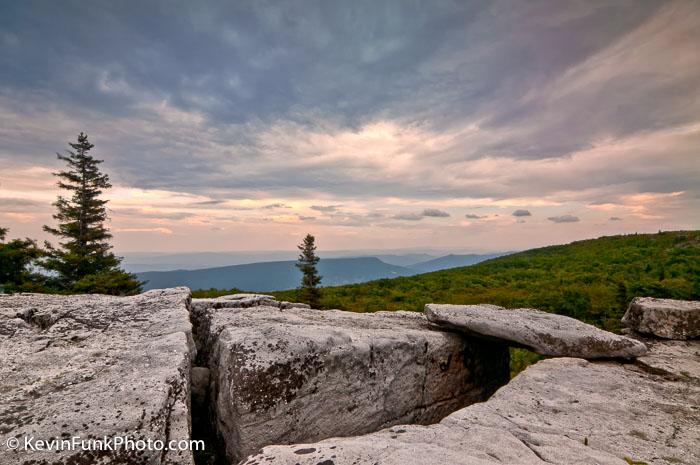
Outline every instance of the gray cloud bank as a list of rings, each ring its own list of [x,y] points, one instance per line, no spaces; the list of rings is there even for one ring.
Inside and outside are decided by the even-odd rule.
[[[578,222],[581,220],[577,217],[572,215],[566,215],[550,217],[546,218],[550,221],[556,223],[571,223]]]
[[[698,211],[700,174],[697,162],[700,128],[700,4],[695,2],[550,2],[381,2],[252,2],[91,2],[88,10],[82,2],[8,2],[0,18],[0,160],[8,167],[31,164],[55,166],[55,152],[85,129],[114,179],[126,185],[146,189],[161,189],[227,198],[321,198],[336,201],[390,197],[425,200],[443,208],[442,200],[469,198],[509,199],[536,198],[562,202],[621,203],[634,194],[683,192],[677,211]],[[395,214],[394,219],[410,221],[450,216],[445,210]],[[312,209],[331,214],[335,206],[316,205]],[[531,216],[527,210],[516,210],[514,217]]]
[[[421,212],[413,212],[401,213],[397,214],[392,217],[394,219],[408,221],[419,221],[425,218],[446,218],[451,216],[448,212],[437,209],[429,208],[430,209],[425,209]]]

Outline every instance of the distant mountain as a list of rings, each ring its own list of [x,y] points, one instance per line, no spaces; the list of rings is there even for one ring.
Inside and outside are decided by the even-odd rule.
[[[166,271],[200,269],[263,262],[295,260],[299,253],[295,251],[273,251],[235,252],[224,251],[220,252],[189,252],[167,253],[131,252],[123,253],[124,258],[122,265],[127,272],[138,273],[149,271]]]
[[[125,270],[132,273],[139,273],[147,271],[169,271],[189,269],[198,269],[265,262],[270,262],[296,260],[299,251],[248,251],[194,252],[125,252],[117,254],[124,257],[122,265]],[[376,257],[388,264],[404,267],[436,258],[445,254],[395,250],[387,251],[361,250],[331,250],[318,252],[321,259],[342,258]]]
[[[403,254],[375,254],[371,255],[388,264],[406,267],[410,267],[416,264],[438,258],[440,255],[436,254],[432,255],[425,253],[407,253]]]
[[[235,288],[257,292],[265,292],[281,289],[288,289],[297,287],[301,279],[301,274],[295,266],[295,261],[287,261],[265,262],[191,270],[153,271],[135,273],[140,280],[147,281],[144,290],[177,286],[186,286],[192,289],[208,289],[212,288],[225,289]],[[358,283],[379,279],[414,275],[417,271],[404,267],[388,264],[374,257],[320,259],[318,269],[323,278],[322,285],[328,286]]]
[[[483,261],[502,256],[508,253],[495,253],[493,254],[485,254],[481,255],[475,254],[466,254],[462,255],[452,254],[413,264],[407,267],[421,273],[431,272],[440,270],[460,267],[472,265]]]

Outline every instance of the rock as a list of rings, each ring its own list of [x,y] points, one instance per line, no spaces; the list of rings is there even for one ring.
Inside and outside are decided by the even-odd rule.
[[[279,308],[310,308],[309,304],[287,302],[285,301],[277,301],[273,296],[260,294],[234,294],[213,298],[206,298],[192,299],[192,305],[195,310],[199,310],[209,308],[247,308],[259,306],[271,306]]]
[[[208,314],[211,310],[220,309],[234,309],[260,307],[274,307],[283,309],[294,308],[311,308],[307,304],[282,301],[277,301],[273,296],[262,294],[239,293],[212,298],[200,298],[192,299],[191,305],[192,313],[192,319],[194,326],[196,349],[200,355],[198,364],[203,364],[205,359],[202,346],[207,346],[212,345],[206,340],[212,336],[208,328],[211,319],[203,316]]]
[[[630,304],[622,320],[623,324],[635,331],[644,334],[649,334],[668,339],[686,340],[700,337],[700,301],[687,301],[646,297],[636,297]]]
[[[641,367],[646,371],[672,379],[685,381],[694,378],[696,383],[700,383],[700,344],[693,341],[655,340],[647,340],[644,341],[651,348],[647,355],[640,357],[636,359],[636,365]]]
[[[594,465],[625,465],[631,463],[660,464],[700,464],[700,408],[700,385],[697,381],[700,372],[694,371],[681,381],[646,371],[636,365],[607,361],[592,362],[573,358],[556,358],[542,361],[528,368],[486,401],[461,409],[432,426],[396,426],[365,436],[330,439],[314,443],[265,447],[261,453],[248,458],[245,464],[366,465],[444,464],[449,465],[512,464],[527,465],[569,464]],[[693,358],[700,347],[698,342],[684,346],[675,344],[673,351],[687,359]],[[663,345],[654,345],[648,357],[655,358],[657,349],[669,353]]]
[[[187,288],[151,291],[134,297],[115,297],[99,295],[66,296],[27,294],[0,296],[0,387],[0,464],[28,464],[193,464],[190,451],[124,450],[85,451],[81,450],[45,451],[9,450],[5,445],[9,438],[44,440],[77,438],[81,439],[126,436],[133,440],[189,440],[189,395],[190,365],[194,352],[188,308],[190,296]]]
[[[400,423],[433,423],[459,408],[485,399],[508,380],[508,348],[503,345],[476,340],[440,330],[428,322],[422,314],[409,312],[385,312],[362,314],[334,310],[322,311],[306,309],[270,307],[238,308],[199,308],[194,318],[202,348],[199,363],[210,367],[213,410],[217,413],[216,426],[226,445],[227,454],[233,463],[266,445],[318,440],[330,437],[362,434]]]
[[[602,358],[622,358],[637,357],[645,354],[647,350],[644,344],[636,340],[608,332],[569,317],[531,309],[506,309],[492,305],[452,305],[428,304],[425,308],[425,314],[430,321],[441,326],[458,330],[468,334],[503,341],[508,341],[514,345],[524,347],[543,355],[577,357],[589,359]]]

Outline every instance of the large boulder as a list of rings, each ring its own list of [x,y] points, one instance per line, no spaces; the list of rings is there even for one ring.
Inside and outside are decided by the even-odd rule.
[[[246,308],[217,308],[200,305],[194,317],[202,349],[199,363],[208,366],[210,373],[210,393],[216,418],[216,427],[225,444],[228,457],[234,462],[268,445],[320,440],[328,437],[358,435],[402,423],[429,424],[466,405],[484,400],[508,380],[508,349],[504,345],[467,338],[455,333],[443,331],[430,324],[422,314],[409,312],[382,312],[370,314],[265,306]]]
[[[245,464],[306,465],[398,465],[417,464],[472,465],[514,464],[525,465],[569,464],[592,465],[626,465],[630,463],[659,464],[700,464],[700,409],[700,390],[698,364],[689,363],[697,354],[700,343],[676,344],[670,351],[662,344],[656,344],[646,357],[646,364],[591,361],[573,358],[558,358],[541,361],[525,370],[487,401],[464,408],[443,419],[439,424],[428,426],[411,425],[395,426],[373,434],[350,438],[334,438],[315,443],[266,447],[260,454],[248,458]],[[681,379],[645,367],[665,364],[671,351],[683,360],[686,369],[696,369]],[[661,360],[655,360],[659,348]]]
[[[455,329],[470,335],[508,342],[512,345],[528,348],[542,355],[577,357],[589,359],[604,358],[625,358],[641,356],[647,352],[646,346],[639,341],[602,330],[573,318],[532,309],[507,309],[493,305],[462,305],[428,304],[425,308],[425,314],[430,321],[443,327]]]
[[[155,441],[189,440],[189,376],[194,347],[188,309],[190,294],[187,288],[151,291],[134,297],[115,297],[100,295],[67,296],[27,294],[0,296],[0,398],[0,464],[183,464],[192,464],[192,453],[187,450],[158,450]],[[25,437],[36,447],[38,441],[113,438],[118,437],[152,442],[152,450],[83,450],[79,445],[74,451],[62,445],[63,451],[24,451]],[[20,439],[20,449],[10,450],[6,445],[10,438]],[[134,449],[141,446],[134,441]]]
[[[647,297],[636,297],[630,304],[621,322],[638,333],[653,335],[662,338],[683,340],[687,339],[700,338],[700,301],[688,301],[668,299],[662,299]]]

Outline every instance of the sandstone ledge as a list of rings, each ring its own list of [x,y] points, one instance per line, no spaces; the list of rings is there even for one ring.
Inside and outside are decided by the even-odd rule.
[[[700,301],[687,301],[646,297],[633,299],[621,322],[636,332],[668,339],[678,339],[683,340],[687,339],[700,338]]]
[[[189,290],[185,288],[151,291],[134,297],[33,295],[0,295],[0,353],[4,356],[0,368],[0,464],[111,464],[115,463],[142,464],[193,464],[190,452],[128,451],[85,451],[43,452],[9,451],[4,446],[8,438],[30,436],[44,440],[79,436],[84,439],[127,435],[134,439],[167,440],[189,440],[189,381],[190,363],[194,353],[189,315]]]
[[[499,464],[537,465],[554,464],[627,465],[627,459],[649,464],[700,464],[700,408],[700,372],[692,371],[681,378],[644,367],[666,363],[670,350],[687,361],[684,368],[698,370],[698,364],[690,362],[697,356],[700,343],[674,344],[672,350],[658,342],[647,356],[645,365],[610,362],[594,362],[573,358],[561,358],[544,360],[528,368],[486,402],[472,405],[454,413],[434,426],[397,426],[372,434],[351,438],[336,438],[310,444],[265,447],[259,455],[250,457],[244,464],[359,465],[387,465],[428,464],[464,465]]]
[[[555,356],[577,357],[589,359],[604,358],[629,358],[643,355],[648,351],[644,344],[636,340],[608,332],[569,317],[532,309],[507,309],[493,305],[456,305],[428,304],[425,308],[425,313],[430,321],[441,326],[461,331],[467,334],[497,340],[507,344],[528,348],[542,355]]]
[[[196,317],[198,338],[203,346],[199,363],[207,366],[211,373],[211,402],[216,415],[216,426],[226,445],[227,455],[234,460],[242,458],[266,445],[313,441],[340,435],[348,436],[372,432],[394,424],[409,423],[427,424],[436,422],[459,408],[485,399],[508,380],[508,354],[506,346],[471,339],[435,328],[422,314],[410,312],[380,312],[373,314],[361,314],[334,310],[321,311],[307,309],[258,306],[251,308],[200,308]]]

